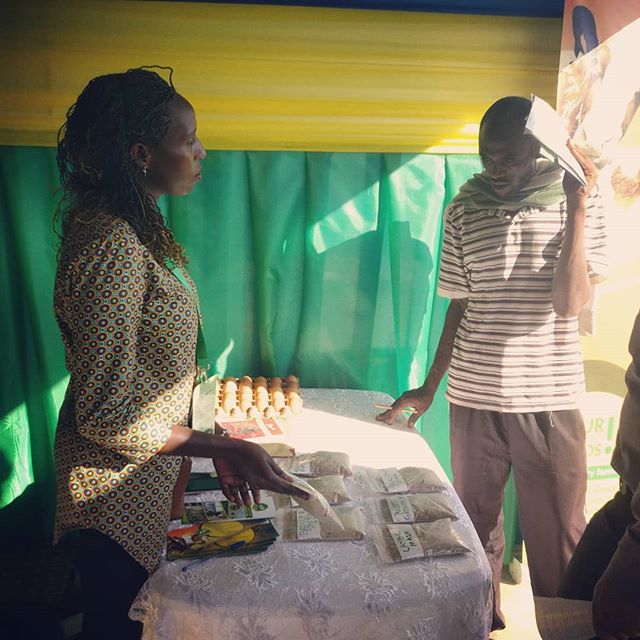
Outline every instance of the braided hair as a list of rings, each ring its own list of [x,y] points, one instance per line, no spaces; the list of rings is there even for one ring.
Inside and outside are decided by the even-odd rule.
[[[168,103],[177,94],[170,77],[168,83],[156,73],[145,68],[136,68],[125,72],[99,76],[90,81],[67,113],[65,122],[58,132],[57,161],[63,193],[56,212],[56,220],[60,223],[63,236],[74,224],[85,224],[99,214],[106,212],[127,221],[156,260],[162,263],[168,258],[179,264],[187,263],[184,252],[165,223],[154,196],[146,191],[143,170],[132,160],[129,150],[134,143],[142,143],[152,149],[161,142],[169,127]]]

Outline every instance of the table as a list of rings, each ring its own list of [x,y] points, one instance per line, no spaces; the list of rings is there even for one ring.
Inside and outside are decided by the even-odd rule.
[[[459,520],[454,524],[471,552],[463,555],[411,561],[390,565],[380,563],[370,539],[354,542],[276,542],[266,552],[252,556],[213,559],[187,572],[180,572],[185,561],[162,562],[158,570],[151,576],[132,605],[130,616],[144,623],[143,640],[347,640],[485,640],[489,634],[491,614],[491,574],[486,557],[468,517],[452,487],[448,486]],[[390,427],[376,421],[374,403],[389,404],[390,396],[376,392],[348,390],[303,389],[304,408],[302,414],[294,418],[289,439],[298,452],[322,450],[346,451],[354,464],[381,468],[408,465],[430,467],[446,480],[444,472],[426,442],[404,422]],[[360,489],[347,478],[346,485],[355,503],[364,499]],[[200,471],[208,461],[198,461]]]

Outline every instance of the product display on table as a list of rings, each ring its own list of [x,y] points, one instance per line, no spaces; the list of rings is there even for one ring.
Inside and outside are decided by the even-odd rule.
[[[470,550],[462,541],[459,535],[453,528],[450,519],[444,519],[433,522],[406,524],[371,525],[367,529],[367,533],[372,539],[382,561],[392,563],[421,558],[452,555],[464,553]]]
[[[354,469],[357,482],[375,493],[434,493],[446,490],[446,485],[435,472],[430,469],[419,467],[411,467],[376,469],[364,467],[358,467]]]
[[[393,638],[437,638],[441,640],[483,640],[488,637],[491,618],[491,575],[485,553],[460,501],[427,443],[404,423],[389,427],[376,421],[373,403],[390,404],[391,397],[377,392],[333,389],[303,389],[305,405],[301,414],[286,421],[291,430],[286,442],[300,453],[325,451],[347,453],[354,475],[342,479],[351,501],[333,508],[341,528],[335,533],[331,524],[322,525],[298,506],[279,509],[273,521],[281,537],[262,554],[240,555],[245,544],[219,555],[212,555],[194,566],[195,559],[175,563],[164,560],[139,594],[129,615],[144,622],[145,638],[152,640],[187,637],[193,640],[217,638],[277,638],[281,640],[317,640],[323,638],[365,638],[369,640],[389,640]],[[381,494],[367,482],[356,482],[357,468],[431,468],[439,480],[431,484],[446,485],[445,492],[426,494],[429,498],[447,497],[458,519],[437,521],[448,523],[471,552],[402,562],[383,562],[366,527],[375,527],[365,504],[372,499],[398,498],[398,494]],[[211,459],[193,458],[193,473],[210,473],[213,467]],[[325,476],[297,478],[308,485],[333,481],[331,475],[343,476],[340,472]],[[203,407],[194,400],[194,416]],[[286,460],[277,461],[286,471]],[[284,519],[288,538],[284,540]],[[239,524],[255,524],[254,519]]]
[[[366,530],[361,510],[357,507],[345,506],[337,506],[334,512],[339,519],[341,526],[337,527],[334,523],[326,519],[321,521],[304,511],[297,509],[286,509],[278,511],[278,525],[284,541],[326,541],[359,540],[365,538]]]
[[[378,524],[430,522],[446,518],[457,519],[456,515],[450,500],[446,493],[424,494],[397,494],[387,497],[367,499],[363,508],[370,522]]]

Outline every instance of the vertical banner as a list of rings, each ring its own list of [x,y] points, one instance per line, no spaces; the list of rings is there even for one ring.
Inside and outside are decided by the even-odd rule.
[[[598,187],[604,200],[607,216],[610,269],[607,280],[595,287],[591,312],[591,334],[583,338],[587,392],[582,408],[586,420],[589,479],[587,498],[587,510],[589,517],[616,492],[618,479],[609,463],[615,442],[620,408],[625,393],[624,374],[630,360],[627,345],[634,318],[640,307],[640,75],[637,70],[637,61],[640,57],[640,3],[626,0],[565,0],[557,105],[573,141],[589,154],[599,170]]]

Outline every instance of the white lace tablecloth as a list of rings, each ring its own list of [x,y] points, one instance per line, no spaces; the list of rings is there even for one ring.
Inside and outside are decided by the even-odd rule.
[[[355,542],[276,542],[264,553],[246,557],[212,559],[186,572],[180,571],[185,561],[163,562],[142,589],[132,607],[131,616],[144,622],[143,640],[476,640],[484,640],[489,636],[491,579],[488,563],[470,521],[452,487],[448,489],[460,519],[454,524],[472,553],[429,560],[415,560],[390,565],[381,563],[370,540]],[[346,390],[312,389],[303,391],[304,411],[294,419],[288,441],[300,452],[322,450],[344,451],[350,455],[352,464],[379,467],[415,465],[432,468],[445,480],[445,474],[426,442],[414,431],[401,424],[391,428],[376,421],[374,403],[388,404],[391,400],[385,393]],[[347,487],[356,504],[363,499],[363,490],[347,478]]]

